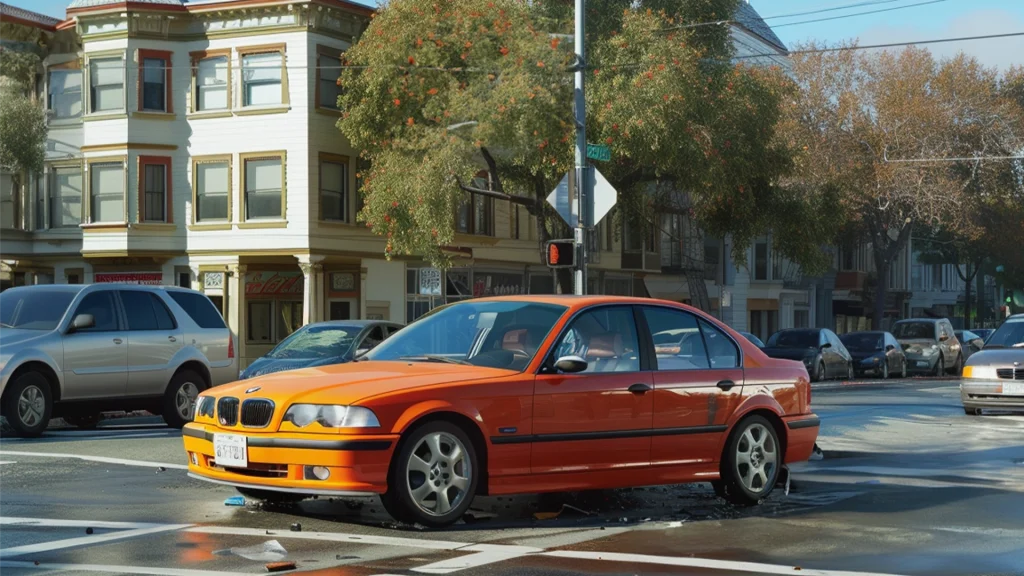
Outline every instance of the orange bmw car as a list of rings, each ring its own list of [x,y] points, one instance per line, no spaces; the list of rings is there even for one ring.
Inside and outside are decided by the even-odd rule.
[[[647,299],[606,296],[523,296],[470,300],[438,308],[383,342],[356,362],[277,373],[207,390],[197,400],[194,419],[183,431],[191,477],[232,486],[248,497],[272,501],[297,501],[312,495],[359,496],[379,494],[393,517],[436,527],[456,522],[469,507],[474,496],[596,489],[710,481],[719,495],[741,505],[758,503],[774,489],[786,464],[810,458],[820,421],[811,411],[809,375],[800,363],[769,358],[744,338],[702,312],[680,304]]]

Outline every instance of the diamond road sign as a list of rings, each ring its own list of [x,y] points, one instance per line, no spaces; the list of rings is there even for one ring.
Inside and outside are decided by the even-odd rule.
[[[600,173],[592,166],[588,166],[593,195],[591,199],[592,215],[590,226],[594,226],[603,219],[617,202],[617,192]],[[566,174],[547,198],[548,202],[572,229],[578,226],[578,204],[574,188],[570,183],[570,174]]]
[[[609,146],[587,143],[586,154],[587,158],[600,161],[610,161],[610,150]]]

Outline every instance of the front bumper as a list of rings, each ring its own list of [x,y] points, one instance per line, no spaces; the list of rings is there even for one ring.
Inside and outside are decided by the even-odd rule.
[[[818,436],[820,425],[820,418],[814,414],[805,414],[803,415],[782,417],[786,427],[786,439],[785,464],[808,461],[811,455]]]
[[[906,354],[906,359],[907,371],[911,373],[930,373],[934,372],[940,357],[938,354],[930,356]]]
[[[343,496],[381,494],[387,490],[386,481],[389,463],[398,441],[398,435],[353,436],[320,434],[270,433],[256,434],[204,424],[190,423],[183,428],[183,438],[190,477],[236,487],[296,493]],[[246,468],[225,468],[216,464],[213,446],[213,436],[218,433],[246,436],[248,464]],[[313,466],[327,468],[331,475],[325,480],[320,480],[307,473],[307,469]]]
[[[962,402],[965,408],[1018,409],[1024,409],[1024,382],[1006,380],[1002,381],[998,380],[964,379],[960,386]]]

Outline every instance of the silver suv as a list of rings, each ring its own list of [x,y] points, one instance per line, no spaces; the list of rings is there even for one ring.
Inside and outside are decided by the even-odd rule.
[[[195,397],[205,388],[237,380],[238,367],[233,338],[216,307],[205,295],[189,289],[132,285],[102,284],[94,285],[37,285],[13,288],[0,293],[0,412],[19,435],[37,436],[45,430],[51,417],[61,417],[73,425],[94,427],[103,411],[142,409],[161,414],[169,426],[180,427],[190,419]]]

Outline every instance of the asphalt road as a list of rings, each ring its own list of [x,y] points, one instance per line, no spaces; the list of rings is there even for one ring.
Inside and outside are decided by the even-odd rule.
[[[95,431],[53,429],[39,440],[0,439],[0,572],[4,574],[162,574],[188,576],[265,573],[269,561],[295,562],[299,573],[353,576],[451,573],[501,575],[650,574],[790,574],[841,576],[852,572],[907,575],[1024,574],[1024,415],[965,416],[955,382],[920,382],[817,387],[812,402],[823,422],[819,443],[826,457],[795,468],[789,496],[779,491],[760,507],[740,510],[718,501],[707,484],[530,497],[478,499],[470,516],[449,530],[432,531],[392,523],[376,501],[313,500],[288,508],[231,507],[223,504],[233,491],[186,478],[179,434],[147,419],[111,420]]]

